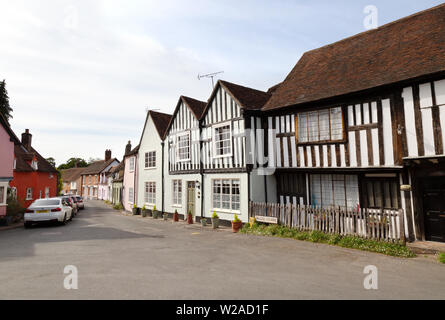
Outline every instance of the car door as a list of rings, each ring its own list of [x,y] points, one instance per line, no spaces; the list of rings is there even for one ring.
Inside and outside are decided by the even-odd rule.
[[[62,204],[64,211],[65,215],[66,213],[67,219],[71,219],[72,215],[72,208],[66,199],[64,199],[62,200]]]

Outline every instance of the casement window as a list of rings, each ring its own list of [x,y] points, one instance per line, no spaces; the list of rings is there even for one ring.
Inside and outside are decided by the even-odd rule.
[[[11,198],[16,200],[17,198],[17,189],[16,187],[12,187],[10,190],[10,192]]]
[[[156,168],[156,151],[151,151],[153,152],[149,152],[145,153],[145,168]]]
[[[182,180],[174,180],[172,181],[173,185],[173,193],[172,191],[173,196],[172,203],[173,201],[173,205],[178,206],[182,205]]]
[[[50,198],[50,189],[51,188],[47,187],[45,189],[45,198]]]
[[[386,179],[378,178],[373,179],[365,178],[362,184],[364,207],[372,209],[390,209],[395,210],[400,208],[400,199],[399,184],[396,178],[384,178]]]
[[[232,155],[232,139],[231,124],[223,124],[218,126],[214,127],[213,131],[214,151],[214,157],[218,158],[219,157],[226,157]]]
[[[6,204],[6,187],[4,186],[0,186],[0,205],[2,205]]]
[[[144,200],[146,204],[155,205],[156,203],[156,183],[154,182],[146,182],[145,185]]]
[[[316,207],[327,208],[356,209],[360,206],[359,198],[358,177],[355,175],[310,175],[310,179],[311,205]]]
[[[98,176],[96,175],[94,179],[95,184],[99,183],[98,182]]]
[[[308,143],[330,141],[339,141],[344,139],[343,116],[341,106],[336,108],[333,108],[321,110],[302,113],[299,113],[297,117],[297,137],[298,143]]]
[[[130,172],[134,172],[135,170],[135,158],[133,157],[132,156],[129,160],[129,170]]]
[[[15,170],[16,169],[17,161],[15,157],[13,164],[13,169]]]
[[[134,188],[129,188],[128,195],[128,202],[132,204],[134,203]]]
[[[26,193],[26,200],[33,200],[33,189],[31,188],[27,188]]]
[[[191,148],[190,134],[188,131],[187,133],[181,134],[177,136],[177,152],[178,160],[181,161],[189,161],[190,159],[190,146]]]
[[[218,179],[213,181],[213,208],[218,209],[232,211],[240,211],[240,179]]]
[[[38,162],[34,160],[33,160],[31,164],[31,166],[34,170],[38,170]]]
[[[89,184],[91,184],[92,180],[91,174],[89,177]]]

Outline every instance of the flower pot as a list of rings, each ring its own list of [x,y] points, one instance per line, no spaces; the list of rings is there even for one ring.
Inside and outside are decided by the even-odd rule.
[[[173,221],[175,222],[179,222],[179,215],[176,211],[173,216]]]
[[[193,224],[193,217],[190,213],[187,217],[187,223],[189,224]]]
[[[212,221],[212,225],[213,229],[215,229],[219,228],[219,218],[212,218],[211,221]]]
[[[132,210],[132,214],[135,215],[137,215],[137,208],[133,208]]]
[[[143,218],[147,217],[147,213],[148,215],[147,210],[142,210],[141,213]]]
[[[157,211],[153,211],[153,219],[158,219],[158,212]]]
[[[232,222],[232,229],[233,233],[238,233],[241,228],[242,228],[243,224],[240,220],[239,222]]]
[[[147,210],[147,215],[148,217],[152,217],[153,215],[153,211],[151,210]]]
[[[201,225],[204,227],[208,226],[207,225],[207,219],[203,218],[201,220]]]
[[[166,213],[164,213],[163,216],[164,221],[168,221],[168,214]]]

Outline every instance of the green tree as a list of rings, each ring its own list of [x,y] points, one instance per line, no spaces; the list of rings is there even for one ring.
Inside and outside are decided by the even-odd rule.
[[[85,160],[81,158],[77,158],[73,157],[74,158],[70,158],[66,163],[60,165],[57,169],[60,170],[64,170],[74,168],[76,167],[83,168],[88,166],[88,164]]]
[[[58,189],[57,193],[60,197],[61,194],[62,189],[63,191],[63,181],[62,176],[60,171],[58,170],[57,174],[58,178]]]
[[[6,87],[6,83],[4,79],[0,84],[0,112],[8,122],[12,117],[11,112],[12,114],[13,109],[10,107],[8,93]]]
[[[56,167],[56,163],[54,158],[52,157],[48,158],[45,160],[47,161],[54,167]]]

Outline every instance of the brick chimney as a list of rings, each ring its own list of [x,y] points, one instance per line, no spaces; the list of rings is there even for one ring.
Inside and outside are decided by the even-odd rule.
[[[111,159],[112,154],[111,150],[108,150],[108,148],[105,152],[105,161],[107,161]]]
[[[127,143],[125,150],[125,155],[128,155],[131,151],[131,146],[132,148],[131,141],[128,141],[128,145]]]
[[[31,151],[32,138],[32,134],[29,133],[29,129],[26,129],[24,133],[22,133],[22,137],[21,141],[25,148],[29,151]]]

